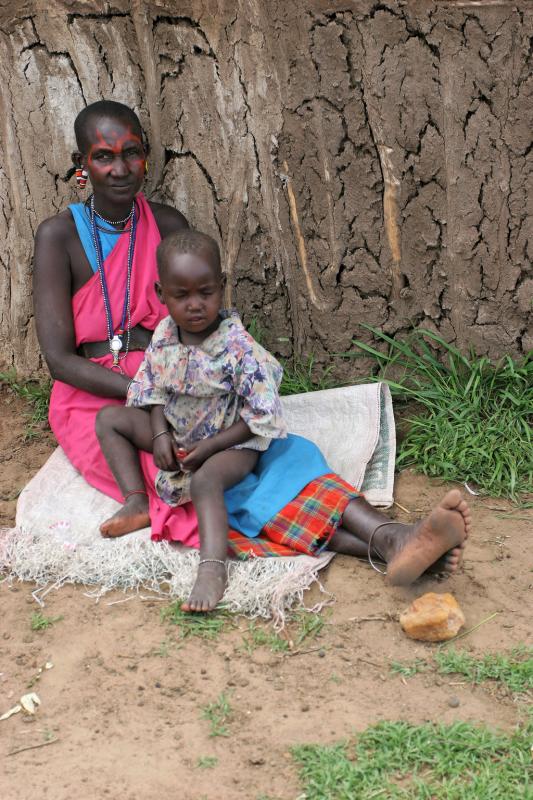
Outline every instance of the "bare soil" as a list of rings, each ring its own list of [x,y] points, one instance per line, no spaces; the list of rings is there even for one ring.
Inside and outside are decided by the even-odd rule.
[[[409,590],[388,587],[368,565],[346,557],[337,557],[321,578],[334,603],[324,613],[327,623],[317,639],[308,639],[295,651],[280,655],[263,646],[248,652],[242,647],[249,620],[237,619],[216,640],[180,639],[176,628],[160,620],[161,600],[115,593],[96,603],[86,596],[84,587],[70,585],[48,595],[44,615],[63,618],[44,631],[31,631],[31,614],[39,609],[32,597],[33,585],[5,580],[0,586],[2,613],[0,640],[0,714],[15,704],[47,661],[54,664],[32,685],[43,703],[34,717],[16,715],[0,723],[1,795],[8,800],[120,797],[124,800],[276,799],[293,800],[302,792],[289,750],[292,745],[307,742],[333,742],[378,721],[404,719],[412,722],[465,720],[510,729],[523,713],[524,703],[494,685],[472,687],[459,677],[423,673],[409,679],[390,673],[390,662],[429,658],[435,646],[407,640],[394,618],[413,598],[427,591],[452,591],[463,608],[469,628],[498,611],[497,616],[460,641],[460,646],[478,655],[510,648],[526,640],[531,632],[529,599],[533,581],[530,551],[531,516],[522,511],[506,517],[514,508],[503,500],[472,498],[475,525],[462,572],[444,584],[426,578]],[[0,476],[0,525],[13,525],[17,494],[54,448],[52,437],[45,429],[25,443],[25,405],[6,392],[0,395],[0,451],[3,467]],[[447,487],[405,471],[397,480],[397,501],[408,513],[395,506],[394,514],[406,521],[427,512]],[[225,691],[233,710],[228,737],[210,737],[210,723],[202,717],[202,708]],[[202,768],[197,762],[208,755],[218,759],[213,768]],[[452,697],[460,702],[456,708],[448,704]],[[308,603],[320,595],[314,589]],[[295,637],[294,626],[285,635]]]

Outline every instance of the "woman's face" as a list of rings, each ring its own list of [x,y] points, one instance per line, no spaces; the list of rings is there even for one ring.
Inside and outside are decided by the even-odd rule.
[[[108,202],[122,205],[132,200],[141,187],[144,179],[146,162],[146,154],[140,136],[127,121],[110,117],[102,117],[89,122],[86,134],[88,144],[87,152],[83,157],[83,162],[89,174],[95,197]]]

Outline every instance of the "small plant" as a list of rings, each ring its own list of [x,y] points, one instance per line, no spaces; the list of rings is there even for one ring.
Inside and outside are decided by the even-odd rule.
[[[533,441],[531,425],[533,404],[533,359],[531,354],[520,361],[514,361],[508,356],[493,364],[486,356],[466,356],[433,332],[425,330],[414,331],[404,340],[395,339],[368,325],[362,325],[389,348],[385,353],[361,341],[353,341],[359,350],[375,359],[380,369],[379,375],[372,380],[385,380],[396,398],[415,402],[421,410],[408,418],[409,427],[399,447],[397,464],[400,468],[412,466],[429,476],[462,483],[473,482],[482,493],[509,497],[516,501],[531,488],[533,477]],[[446,357],[439,361],[431,347],[437,348]]]
[[[314,639],[318,637],[322,631],[325,623],[324,619],[319,614],[303,611],[296,613],[295,617],[298,627],[298,631],[294,639],[294,646],[299,647],[306,638]]]
[[[215,767],[218,763],[218,758],[214,756],[203,756],[198,758],[196,765],[198,769],[211,769]]]
[[[283,376],[280,388],[280,395],[290,395],[298,393],[303,393],[332,388],[335,384],[331,375],[333,367],[329,366],[325,368],[315,365],[315,360],[312,355],[304,359],[294,358],[292,362],[283,361]]]
[[[507,687],[511,692],[518,693],[526,692],[533,689],[533,647],[527,647],[522,645],[506,653],[485,654],[482,658],[478,658],[466,652],[445,648],[435,652],[432,662],[421,659],[416,659],[411,663],[392,661],[390,667],[391,672],[409,678],[413,677],[416,673],[426,672],[432,669],[440,674],[450,674],[455,673],[463,676],[473,684],[480,684],[490,680],[496,681]]]
[[[216,639],[229,621],[229,613],[223,610],[217,610],[207,615],[183,611],[181,608],[181,600],[177,600],[172,603],[161,610],[161,620],[177,626],[182,638],[189,636],[195,636],[206,639]]]
[[[48,617],[44,616],[41,612],[33,612],[31,618],[31,630],[35,631],[44,630],[50,627],[63,619],[62,615],[54,617]]]
[[[287,640],[271,629],[265,626],[262,626],[254,622],[248,624],[247,635],[243,640],[243,648],[250,655],[257,647],[266,646],[273,652],[280,653],[289,651],[289,644]]]
[[[0,384],[5,385],[18,396],[27,401],[31,409],[29,416],[30,426],[26,433],[25,438],[31,438],[36,435],[35,426],[47,420],[48,416],[49,401],[52,384],[49,379],[41,382],[31,381],[26,381],[18,379],[14,371],[0,372]]]
[[[398,674],[407,677],[412,677],[416,674],[427,671],[429,667],[428,663],[422,659],[417,659],[409,663],[398,661],[391,661],[390,670],[393,674]]]
[[[439,672],[443,674],[457,673],[467,678],[471,683],[478,684],[490,680],[497,681],[507,687],[511,692],[518,693],[529,691],[533,689],[533,647],[527,647],[521,646],[511,651],[509,655],[497,653],[485,655],[479,659],[465,652],[457,651],[453,649],[444,649],[435,653],[434,658]]]
[[[231,720],[233,713],[227,694],[222,691],[217,700],[204,706],[202,712],[202,718],[206,719],[210,722],[211,728],[210,733],[210,737],[228,737],[230,734],[227,724]]]

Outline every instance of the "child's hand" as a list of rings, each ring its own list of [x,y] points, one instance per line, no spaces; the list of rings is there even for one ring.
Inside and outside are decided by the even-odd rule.
[[[210,439],[204,439],[197,443],[191,451],[189,451],[185,458],[179,458],[181,467],[185,470],[194,472],[211,456],[216,452],[217,452]]]
[[[155,465],[160,469],[167,471],[175,471],[180,469],[175,456],[173,438],[171,434],[166,435],[157,437],[153,442],[153,455]]]

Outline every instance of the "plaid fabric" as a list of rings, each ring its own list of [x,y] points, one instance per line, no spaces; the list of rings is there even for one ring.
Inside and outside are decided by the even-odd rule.
[[[336,474],[330,473],[312,481],[289,503],[265,525],[257,538],[249,538],[235,531],[229,533],[229,552],[239,558],[283,556],[293,556],[297,554],[317,555],[325,548],[340,523],[345,509],[349,501],[359,496],[359,492]]]

